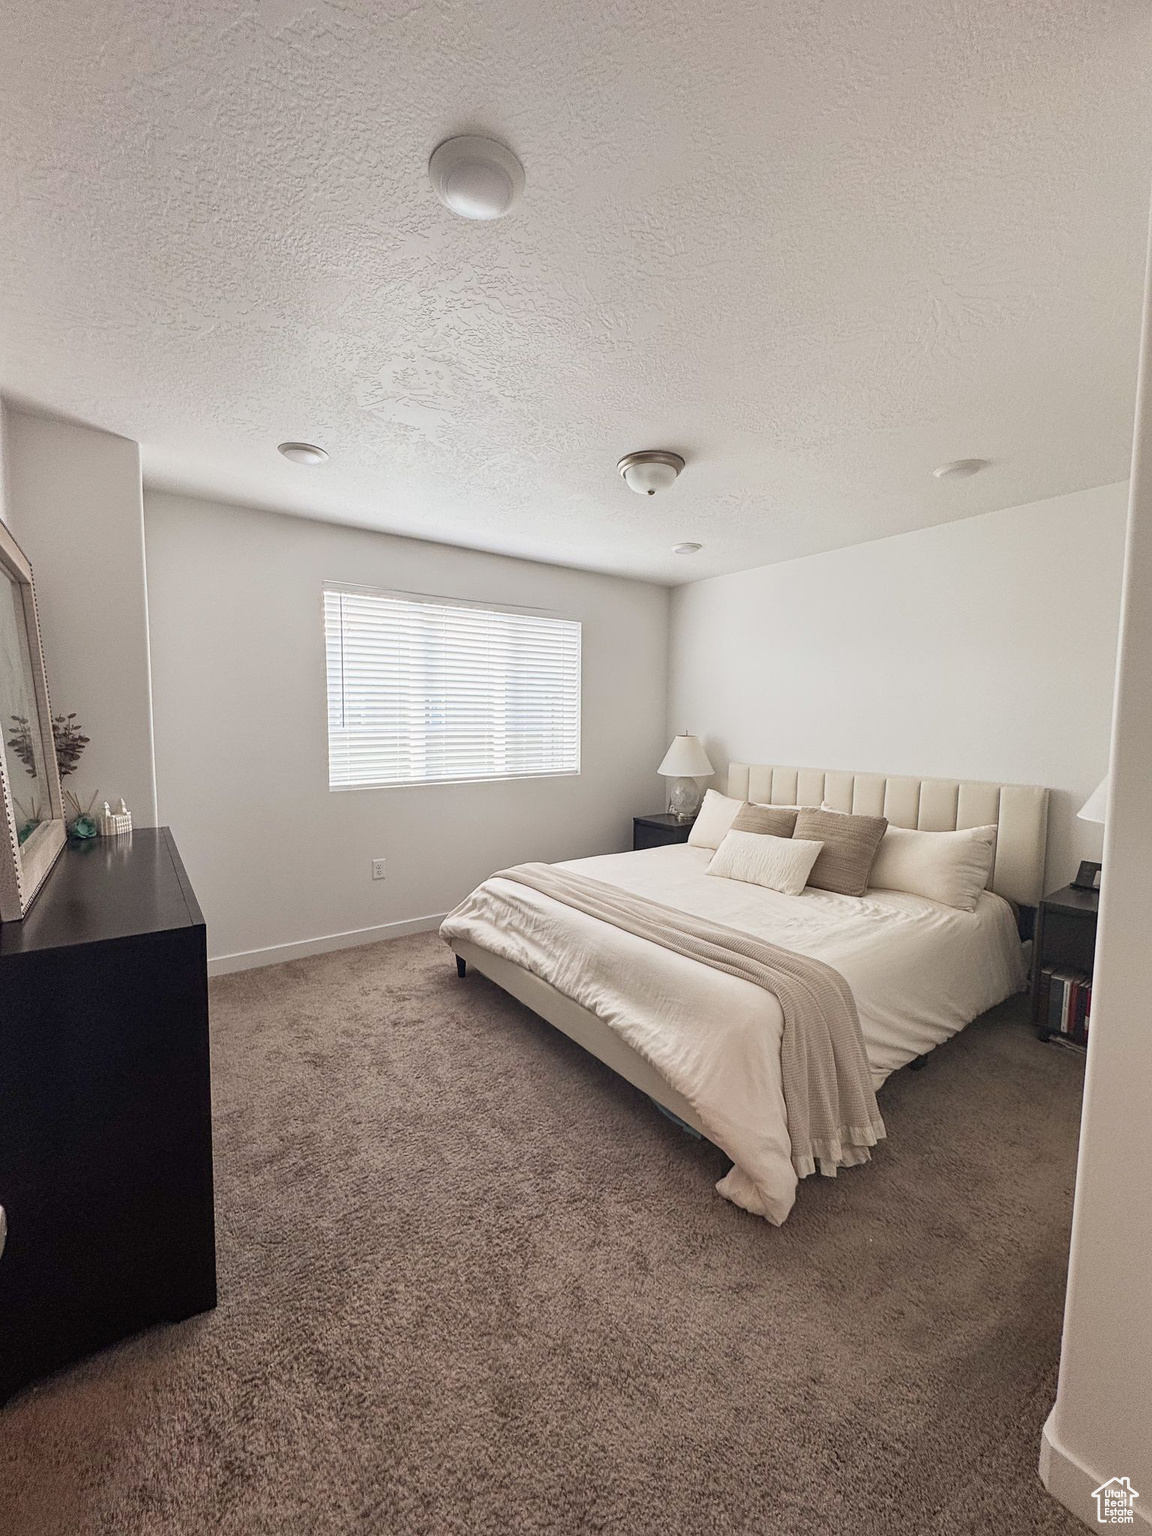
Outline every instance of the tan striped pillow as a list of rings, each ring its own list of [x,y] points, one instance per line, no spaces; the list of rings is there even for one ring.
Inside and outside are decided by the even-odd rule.
[[[888,824],[886,818],[858,815],[805,807],[798,812],[793,834],[797,838],[822,842],[823,847],[808,877],[808,886],[850,896],[863,896],[867,888],[870,871]]]
[[[792,837],[799,809],[792,807],[778,807],[746,802],[736,816],[730,830],[787,838]]]

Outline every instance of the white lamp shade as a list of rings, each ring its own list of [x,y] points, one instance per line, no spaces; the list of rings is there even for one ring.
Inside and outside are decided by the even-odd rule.
[[[1104,824],[1106,817],[1106,813],[1109,783],[1109,777],[1107,774],[1077,813],[1079,819]]]
[[[674,738],[658,770],[659,775],[673,777],[702,777],[711,776],[714,770],[699,740],[693,735],[683,733]]]

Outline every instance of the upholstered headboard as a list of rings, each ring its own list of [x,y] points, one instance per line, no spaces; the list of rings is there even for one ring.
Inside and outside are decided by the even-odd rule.
[[[728,794],[761,803],[818,805],[823,802],[838,810],[885,816],[896,826],[938,831],[995,824],[998,828],[996,857],[989,888],[1019,905],[1037,906],[1043,892],[1049,791],[1041,787],[911,777],[738,763],[729,764]]]

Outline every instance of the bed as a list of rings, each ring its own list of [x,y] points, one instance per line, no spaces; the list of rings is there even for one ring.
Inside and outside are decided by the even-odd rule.
[[[731,796],[767,805],[822,804],[861,815],[885,815],[892,826],[944,831],[995,824],[996,852],[987,887],[970,914],[900,891],[872,891],[855,898],[809,889],[797,897],[705,874],[711,851],[682,844],[580,860],[556,866],[824,962],[838,971],[852,989],[873,1086],[958,1032],[974,1018],[1022,987],[1026,973],[1016,909],[1036,906],[1043,882],[1048,793],[1040,787],[907,778],[732,763],[726,788]],[[734,1166],[717,1188],[736,1204],[778,1225],[793,1205],[799,1176],[793,1163],[780,1066],[783,1015],[772,993],[633,935],[506,878],[487,880],[447,918],[441,931],[463,968],[473,966],[645,1093],[660,1107],[728,1152]]]

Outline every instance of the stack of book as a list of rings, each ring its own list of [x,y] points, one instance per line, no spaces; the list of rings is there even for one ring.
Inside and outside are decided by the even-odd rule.
[[[1039,1025],[1050,1035],[1058,1035],[1080,1045],[1087,1043],[1092,991],[1092,979],[1088,974],[1068,968],[1048,966],[1041,970],[1039,1013]]]

